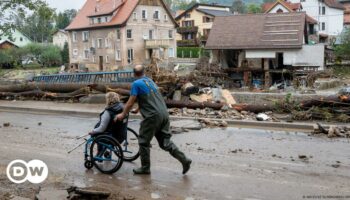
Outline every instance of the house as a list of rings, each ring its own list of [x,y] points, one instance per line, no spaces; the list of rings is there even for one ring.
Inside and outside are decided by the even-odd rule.
[[[22,47],[27,45],[33,42],[32,41],[29,37],[26,36],[18,30],[17,29],[13,29],[11,32],[11,37],[4,35],[0,36],[0,42],[3,41],[7,41],[12,43],[16,46],[18,47]]]
[[[19,47],[17,46],[12,42],[8,40],[0,40],[0,50],[9,49],[15,47]]]
[[[339,2],[343,5],[344,9],[344,26],[349,27],[350,25],[350,0],[340,0]]]
[[[306,13],[302,12],[292,12],[290,13],[256,14],[238,15],[222,17],[217,17],[214,23],[205,48],[211,51],[210,63],[217,63],[228,72],[233,80],[241,86],[252,86],[253,82],[256,86],[264,87],[268,87],[273,84],[282,82],[289,86],[297,73],[304,74],[311,71],[324,69],[324,44],[308,45],[308,34],[305,30],[306,20]]]
[[[179,26],[177,30],[178,35],[177,40],[177,46],[198,46],[205,45],[207,39],[213,24],[214,18],[220,16],[229,16],[234,14],[230,12],[229,7],[212,4],[201,4],[197,3],[186,10],[182,12],[175,19]]]
[[[343,28],[344,14],[344,6],[336,0],[290,0],[291,3],[300,3],[304,11],[311,17],[317,20],[319,24],[318,23],[318,28],[320,39],[332,43],[335,37],[341,33]]]
[[[301,3],[292,3],[288,1],[280,0],[275,1],[277,2],[270,2],[262,4],[262,9],[264,13],[284,13],[295,12],[299,12],[303,11],[303,8]],[[309,42],[312,43],[317,43],[319,42],[319,38],[317,33],[318,27],[318,21],[310,16],[306,14],[307,31],[309,36]]]
[[[177,25],[169,10],[163,0],[87,0],[85,4],[72,22],[66,29],[68,33],[68,39],[71,63],[83,65],[91,71],[108,71],[123,67],[139,64],[143,64],[152,58],[152,56],[159,58],[164,62],[176,55],[176,45],[175,34]]]
[[[66,42],[68,43],[68,35],[66,31],[64,30],[57,30],[53,35],[53,44],[61,48],[62,49],[63,49]]]

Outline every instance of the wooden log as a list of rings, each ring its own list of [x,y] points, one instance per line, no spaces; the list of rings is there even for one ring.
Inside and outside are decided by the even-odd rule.
[[[182,101],[166,100],[165,101],[168,108],[186,108],[195,109],[200,108],[198,109],[211,108],[216,110],[220,110],[224,105],[225,104],[220,103],[202,102],[202,103],[190,101],[186,102]]]
[[[15,98],[21,97],[30,98],[45,98],[61,100],[73,99],[77,99],[81,97],[89,95],[91,91],[91,88],[89,87],[83,87],[85,88],[81,88],[73,92],[69,93],[58,93],[46,92],[39,90],[28,91],[15,93],[11,92],[0,92],[0,98],[8,97]]]
[[[0,86],[0,92],[13,92],[15,93],[28,91],[39,90],[48,92],[67,93],[73,92],[85,87],[88,86],[102,92],[106,92],[106,87],[114,89],[116,88],[127,89],[131,89],[131,84],[127,83],[123,83],[107,84],[106,85],[100,84],[89,84],[67,83],[58,84],[36,83],[27,83],[29,84],[24,84],[6,85]]]
[[[310,108],[314,106],[318,107],[327,106],[341,106],[345,107],[349,106],[350,108],[350,96],[342,95],[341,96],[335,95],[331,95],[331,96],[319,98],[316,98],[304,101],[300,103],[300,107],[304,109]]]

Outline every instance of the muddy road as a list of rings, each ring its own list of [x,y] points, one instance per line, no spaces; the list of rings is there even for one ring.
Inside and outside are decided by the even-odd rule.
[[[39,190],[50,189],[64,189],[70,186],[100,188],[113,192],[113,199],[182,199],[186,200],[201,199],[252,199],[256,200],[287,199],[305,199],[322,195],[330,199],[345,198],[350,198],[350,139],[330,139],[323,137],[309,136],[305,133],[272,131],[266,130],[230,128],[224,129],[206,129],[173,135],[174,142],[193,159],[193,165],[187,176],[183,176],[181,166],[177,161],[159,148],[155,140],[151,149],[152,163],[152,174],[148,176],[134,176],[131,170],[140,164],[138,159],[135,163],[124,163],[121,169],[113,175],[106,175],[99,173],[96,169],[86,170],[83,165],[83,147],[68,155],[68,151],[79,143],[74,137],[87,133],[95,125],[97,118],[90,118],[79,116],[45,115],[41,114],[16,112],[10,113],[0,111],[0,199],[11,196],[20,196],[30,198]],[[9,162],[16,159],[28,160],[39,159],[48,164],[49,172],[48,178],[44,183],[37,185],[26,183],[17,185],[10,182],[6,176],[6,167]],[[140,121],[134,121],[129,124],[133,128],[138,129]],[[10,127],[4,127],[2,123],[10,123]],[[299,156],[307,156],[300,160]]]

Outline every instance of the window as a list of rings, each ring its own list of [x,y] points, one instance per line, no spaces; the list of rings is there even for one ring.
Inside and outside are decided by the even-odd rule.
[[[280,7],[276,12],[277,13],[283,13],[283,11]]]
[[[106,63],[109,63],[109,56],[106,56],[105,59],[106,59]]]
[[[326,7],[324,6],[322,6],[322,15],[325,15],[326,13]]]
[[[105,47],[107,48],[111,47],[109,45],[109,39],[107,38],[105,38]]]
[[[20,39],[21,43],[23,40],[23,38],[21,36]]]
[[[89,32],[88,31],[84,31],[82,34],[83,42],[84,42],[88,41],[89,37]]]
[[[86,49],[84,51],[84,59],[88,59],[89,57],[89,51],[90,50]]]
[[[153,40],[153,37],[154,33],[153,35],[154,31],[153,30],[149,30],[149,38],[147,39],[152,40]]]
[[[117,40],[120,40],[121,36],[121,34],[120,29],[117,29]]]
[[[120,50],[119,48],[116,52],[116,60],[119,61],[121,60],[121,57]]]
[[[135,11],[133,14],[133,20],[137,20],[137,13]]]
[[[158,10],[156,11],[155,12],[154,14],[153,17],[155,20],[159,20],[159,11]]]
[[[213,22],[213,18],[207,17],[208,16],[203,16],[203,23],[206,23]]]
[[[73,39],[73,42],[77,42],[77,32],[73,32],[73,37],[72,35]]]
[[[185,16],[185,18],[191,18],[191,15],[188,13],[186,13]]]
[[[174,57],[174,48],[169,48],[168,51],[168,56],[170,57]]]
[[[102,21],[101,18],[98,18],[97,20],[99,25]]]
[[[167,21],[168,21],[168,17],[166,13],[164,16],[164,20]]]
[[[74,49],[73,52],[73,56],[78,56],[78,49]]]
[[[132,39],[132,31],[133,30],[129,29],[127,31],[127,39]]]
[[[103,46],[103,40],[104,39],[100,38],[97,40],[97,44],[98,48],[102,48]]]
[[[168,33],[168,35],[169,39],[173,39],[173,30],[169,30]]]
[[[300,0],[301,2],[305,2],[307,0]]]
[[[146,10],[142,10],[142,19],[147,19],[147,11]]]
[[[326,28],[325,22],[322,22],[321,26],[321,30],[324,31]]]
[[[109,21],[107,16],[106,18],[105,16],[105,22],[108,22]]]
[[[133,49],[128,49],[128,63],[131,64],[134,59],[134,53]]]
[[[194,21],[192,20],[190,21],[183,21],[182,23],[183,27],[193,27],[194,25]]]

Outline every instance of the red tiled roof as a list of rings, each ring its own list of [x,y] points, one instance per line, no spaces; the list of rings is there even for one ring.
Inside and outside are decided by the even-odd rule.
[[[345,10],[343,9],[345,9],[343,5],[336,0],[324,0],[324,3],[328,6],[332,8],[339,9]]]
[[[71,23],[65,30],[74,30],[85,29],[106,27],[115,26],[123,26],[127,21],[138,4],[140,0],[87,0],[86,2],[77,15]],[[113,13],[113,12],[117,12],[116,13],[109,22],[105,23],[95,24],[90,24],[90,20],[89,17],[94,16],[109,15]],[[160,0],[164,6],[165,10],[167,11],[170,16],[171,20],[176,24],[176,23],[165,3],[161,0]]]
[[[274,7],[278,4],[280,4],[290,10],[295,11],[299,10],[302,7],[300,3],[290,3],[292,2],[277,0],[279,1],[274,2],[266,3],[263,4],[262,7],[263,12],[267,13],[268,12]]]

